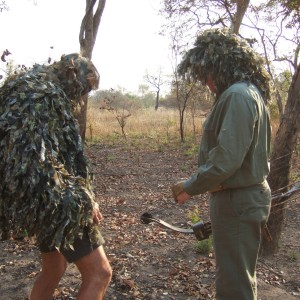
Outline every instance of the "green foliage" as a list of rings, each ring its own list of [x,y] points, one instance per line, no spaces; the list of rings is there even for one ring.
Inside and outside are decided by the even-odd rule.
[[[110,106],[110,107],[116,110],[121,110],[126,109],[131,111],[135,111],[144,108],[154,107],[155,97],[153,93],[149,92],[140,96],[120,90],[110,89],[112,90],[99,90],[95,93],[89,97],[92,104],[100,104],[100,106],[103,106],[103,102],[104,100],[106,105],[108,101]]]
[[[157,151],[162,153],[163,151],[164,153],[164,146],[161,144],[157,144]]]
[[[182,152],[185,156],[189,157],[193,157],[197,156],[199,149],[199,141],[195,141],[195,138],[192,132],[188,132],[186,135],[184,143],[181,143]]]
[[[300,253],[297,251],[291,251],[287,253],[287,256],[288,260],[293,261],[298,261],[300,258]]]
[[[137,100],[143,108],[153,108],[155,105],[155,97],[154,93],[150,92],[148,92],[148,93],[142,96],[136,98]]]
[[[288,94],[292,79],[292,75],[290,71],[289,70],[285,70],[276,76],[275,81],[275,86],[280,96],[280,98],[282,102],[283,107],[285,106]],[[276,101],[276,97],[275,94],[271,102],[269,102],[269,108],[272,121],[273,120],[279,120],[279,113],[278,106]]]
[[[195,245],[195,250],[197,253],[204,254],[209,254],[212,250],[212,240],[210,236],[209,238],[201,241],[197,241]],[[193,210],[188,211],[188,217],[192,224],[195,224],[203,221],[200,216],[200,212],[198,208],[194,208]]]
[[[198,208],[194,208],[193,210],[188,211],[188,217],[190,221],[194,224],[201,221],[203,220],[200,218],[200,212]]]
[[[231,85],[238,81],[249,81],[256,85],[260,90],[266,101],[271,99],[270,77],[264,67],[264,59],[254,51],[245,40],[240,38],[236,35],[231,33],[228,29],[208,29],[198,36],[194,44],[195,47],[188,51],[179,65],[178,72],[182,76],[186,75],[195,81],[201,81],[205,84],[211,76],[217,86],[217,97]]]
[[[290,71],[288,70],[286,70],[282,72],[277,76],[277,81],[279,85],[282,88],[280,89],[286,93],[287,93],[290,87],[292,80],[292,75]]]
[[[300,175],[299,170],[296,169],[296,170],[290,172],[290,174],[289,181],[292,182],[298,182],[296,181],[300,180]]]
[[[188,166],[184,165],[181,165],[180,167],[180,171],[181,170],[185,172],[188,171]]]
[[[290,16],[291,18],[291,22],[287,23],[289,24],[287,25],[291,27],[300,22],[300,15],[299,4],[299,0],[269,0],[267,4],[268,7],[271,7],[279,4],[282,8],[281,10],[281,14],[286,17]]]
[[[196,153],[197,155],[198,149],[198,145],[194,144],[194,145],[190,147],[184,151],[184,155],[190,157],[195,155]]]
[[[200,254],[207,254],[211,253],[212,249],[212,239],[210,236],[209,238],[201,241],[197,241],[195,247],[195,251]]]

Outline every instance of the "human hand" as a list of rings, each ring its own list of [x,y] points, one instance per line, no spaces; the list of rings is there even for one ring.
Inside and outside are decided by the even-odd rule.
[[[99,224],[103,218],[103,217],[99,209],[99,205],[98,203],[94,203],[93,214],[92,213],[94,223],[97,224]]]
[[[171,190],[176,203],[181,204],[182,204],[190,198],[190,195],[189,195],[183,190],[184,186],[184,181],[181,181],[171,186]]]
[[[175,199],[178,204],[183,204],[191,197],[190,195],[183,191],[184,192],[180,192],[176,197],[176,199]]]

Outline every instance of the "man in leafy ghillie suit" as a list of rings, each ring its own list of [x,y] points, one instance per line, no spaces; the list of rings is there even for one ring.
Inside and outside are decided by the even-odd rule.
[[[82,276],[82,283],[77,299],[102,299],[111,278],[111,269],[103,248],[103,240],[98,225],[102,217],[92,191],[90,177],[77,122],[73,113],[77,105],[75,100],[99,86],[99,74],[91,61],[76,54],[62,55],[61,60],[48,66],[36,65],[30,70],[6,81],[0,91],[0,234],[3,239],[7,238],[7,231],[17,236],[25,232],[31,237],[35,237],[42,254],[42,270],[31,292],[31,300],[50,299],[66,268],[67,262],[75,262]]]

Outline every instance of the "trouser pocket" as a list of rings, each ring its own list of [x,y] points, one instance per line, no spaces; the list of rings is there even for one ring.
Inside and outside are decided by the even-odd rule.
[[[241,221],[248,222],[260,222],[263,224],[267,221],[270,211],[271,196],[270,189],[266,186],[263,185],[258,187],[253,188],[243,189],[229,190],[229,200],[232,211]]]

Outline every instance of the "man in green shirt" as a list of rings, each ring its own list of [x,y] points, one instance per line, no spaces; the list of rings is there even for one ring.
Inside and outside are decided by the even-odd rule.
[[[261,238],[262,229],[266,222],[270,211],[271,195],[269,187],[266,181],[269,171],[269,160],[271,131],[268,111],[266,107],[267,102],[270,98],[270,90],[269,77],[264,68],[262,59],[241,39],[225,30],[213,30],[206,31],[197,38],[194,48],[190,49],[179,66],[179,74],[188,75],[194,80],[198,80],[207,85],[216,96],[212,110],[204,125],[203,135],[199,153],[198,169],[189,179],[178,184],[181,190],[174,199],[181,205],[193,195],[210,192],[210,213],[213,239],[216,262],[216,294],[217,300],[252,300],[257,299],[256,277],[256,267]]]

